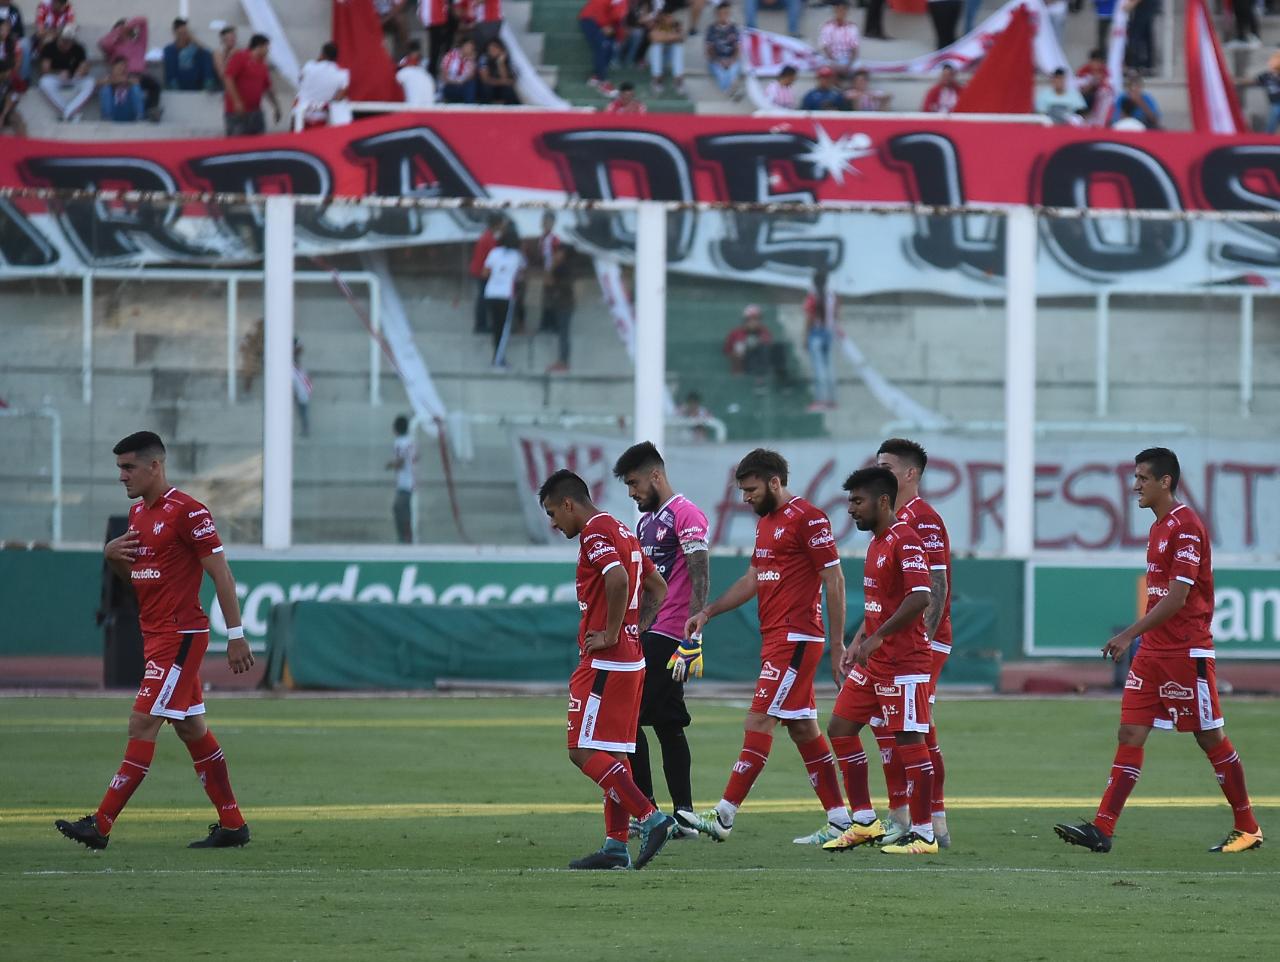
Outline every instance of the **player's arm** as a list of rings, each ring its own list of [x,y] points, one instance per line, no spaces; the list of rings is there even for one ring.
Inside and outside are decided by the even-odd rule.
[[[638,624],[640,632],[645,632],[652,626],[658,615],[667,592],[667,583],[655,566],[647,570],[642,578],[641,587],[642,592],[639,611]]]
[[[201,558],[201,565],[214,583],[217,599],[228,630],[228,662],[234,673],[238,674],[247,671],[255,662],[244,636],[235,582],[223,552],[219,551]]]
[[[117,576],[127,583],[131,583],[131,566],[137,555],[139,536],[136,530],[129,528],[123,534],[107,543],[104,549],[104,558]]]
[[[1175,579],[1169,582],[1168,593],[1148,612],[1139,620],[1109,640],[1102,648],[1102,655],[1118,661],[1138,636],[1168,621],[1185,605],[1191,586],[1186,581]]]
[[[606,625],[603,631],[590,632],[586,635],[583,648],[585,652],[594,652],[613,647],[618,641],[629,600],[629,579],[625,569],[620,563],[615,563],[603,574],[606,604]]]
[[[929,574],[931,587],[929,604],[924,613],[924,620],[926,633],[929,639],[934,639],[938,627],[942,619],[949,588],[946,567],[932,568]]]
[[[869,657],[882,645],[885,638],[906,628],[923,615],[930,602],[930,593],[922,590],[910,592],[897,609],[876,631],[863,639],[856,650],[855,663],[865,666]]]
[[[749,565],[744,575],[738,579],[717,599],[690,617],[685,624],[685,637],[700,633],[710,618],[739,607],[752,599],[757,594],[757,574],[754,565]]]
[[[842,567],[838,562],[822,569],[820,575],[826,598],[825,606],[831,647],[830,653],[833,676],[837,684],[841,684],[840,666],[843,660],[845,651],[843,642],[847,612],[846,587]]]
[[[709,587],[709,551],[705,549],[688,552],[684,557],[690,583],[690,600],[688,614],[690,619],[706,606]]]

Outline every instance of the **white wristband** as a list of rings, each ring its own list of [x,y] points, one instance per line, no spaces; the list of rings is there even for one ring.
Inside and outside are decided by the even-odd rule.
[[[243,626],[236,626],[227,628],[227,636],[229,640],[239,640],[244,638],[244,630]]]

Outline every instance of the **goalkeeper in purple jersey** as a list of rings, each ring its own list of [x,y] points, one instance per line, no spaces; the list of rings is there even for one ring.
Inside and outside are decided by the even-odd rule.
[[[709,583],[708,518],[695,504],[672,489],[661,454],[651,442],[640,442],[623,453],[614,466],[614,475],[623,482],[642,514],[635,530],[642,549],[668,582],[668,592],[653,626],[640,637],[647,665],[632,766],[637,786],[654,800],[653,784],[645,726],[652,727],[661,747],[663,771],[674,811],[692,812],[691,781],[691,756],[684,730],[691,722],[684,700],[684,680],[702,675],[701,638],[685,639],[682,632],[687,619],[706,605]],[[679,829],[678,833],[696,836],[693,830]]]

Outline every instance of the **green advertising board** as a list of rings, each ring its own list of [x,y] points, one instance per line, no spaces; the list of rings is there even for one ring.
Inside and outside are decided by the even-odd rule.
[[[1106,640],[1136,620],[1145,607],[1142,568],[1032,563],[1027,564],[1025,654],[1030,656],[1097,657]],[[1280,659],[1280,568],[1215,568],[1215,611],[1212,624],[1215,650],[1220,658],[1245,659]]]

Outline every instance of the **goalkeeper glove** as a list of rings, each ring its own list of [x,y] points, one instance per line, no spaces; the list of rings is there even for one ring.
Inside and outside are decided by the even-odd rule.
[[[667,668],[671,670],[672,679],[682,682],[690,678],[697,678],[703,676],[703,663],[702,640],[700,635],[696,635],[687,640],[682,641],[668,662]]]

